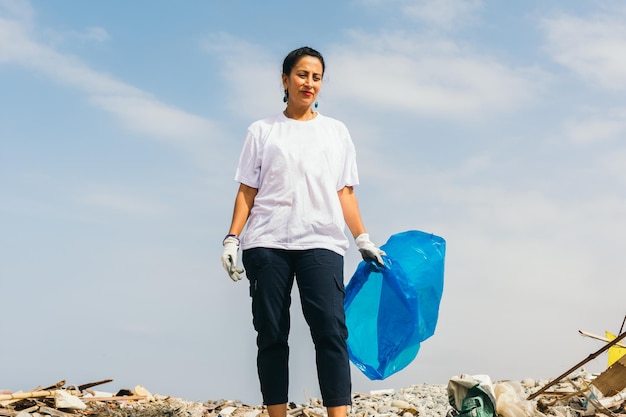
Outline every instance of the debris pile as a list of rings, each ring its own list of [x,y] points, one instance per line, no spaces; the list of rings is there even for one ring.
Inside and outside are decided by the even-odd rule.
[[[178,398],[152,394],[142,386],[111,393],[92,390],[95,386],[113,381],[106,380],[82,385],[66,385],[65,381],[46,387],[39,387],[31,391],[10,393],[0,390],[0,416],[13,417],[79,417],[100,416],[123,417],[268,417],[264,406],[250,406],[237,401],[221,400],[209,400],[203,403],[185,401]],[[610,395],[605,395],[597,385],[597,377],[581,369],[567,378],[549,381],[537,381],[530,379],[519,381],[499,381],[492,385],[495,410],[490,416],[515,417],[574,417],[591,416],[626,417],[626,380],[621,373],[616,373],[602,389]],[[379,390],[368,393],[355,393],[349,412],[349,417],[450,417],[467,413],[467,417],[481,417],[480,409],[460,413],[451,404],[449,385],[419,384],[400,389]],[[320,399],[310,397],[305,404],[289,403],[288,408],[288,417],[323,417],[327,414]]]
[[[566,417],[593,416],[626,417],[626,377],[618,384],[622,386],[622,392],[605,396],[596,385],[600,376],[588,373],[582,368],[571,374],[567,378],[557,379],[535,383],[531,380],[522,380],[521,385],[520,398],[518,402],[514,400],[506,401],[505,407],[514,407],[523,404],[534,412],[523,414],[513,414],[504,412],[498,408],[498,412],[505,417],[521,417],[525,415]],[[501,392],[497,397],[499,402],[505,403],[504,396]]]
[[[208,414],[205,406],[199,403],[191,403],[172,397],[157,395],[153,395],[141,385],[136,386],[134,390],[122,389],[114,393],[92,390],[93,387],[113,381],[108,379],[81,385],[67,385],[65,380],[46,387],[39,387],[27,392],[19,392],[11,393],[6,390],[0,390],[0,416],[13,417],[42,417],[119,416],[170,416],[201,417]]]

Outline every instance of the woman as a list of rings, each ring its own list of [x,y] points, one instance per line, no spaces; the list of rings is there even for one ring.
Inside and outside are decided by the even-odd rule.
[[[318,377],[322,398],[330,417],[347,416],[347,407],[351,402],[351,383],[344,309],[343,258],[349,243],[344,233],[346,223],[364,259],[381,263],[384,252],[371,242],[362,221],[353,187],[358,184],[354,145],[344,124],[315,111],[325,69],[324,60],[320,52],[304,46],[289,53],[283,63],[282,83],[284,88],[286,107],[282,113],[253,123],[248,129],[235,177],[240,184],[236,197],[230,230],[223,242],[222,264],[234,282],[241,279],[243,271],[237,264],[240,235],[247,223],[245,235],[241,239],[242,259],[250,285],[254,326],[257,333],[257,365],[263,399],[271,417],[285,417],[288,399],[288,346],[290,294],[295,276],[299,290],[304,316],[309,326],[315,347]]]

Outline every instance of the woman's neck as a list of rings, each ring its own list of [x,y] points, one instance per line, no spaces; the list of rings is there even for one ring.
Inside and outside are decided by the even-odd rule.
[[[311,108],[307,107],[300,109],[294,109],[288,105],[286,109],[282,113],[288,118],[299,121],[306,121],[315,118],[315,114]]]

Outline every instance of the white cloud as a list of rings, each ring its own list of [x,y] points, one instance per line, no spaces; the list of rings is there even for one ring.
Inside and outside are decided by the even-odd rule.
[[[247,119],[257,119],[278,110],[283,107],[281,77],[283,56],[272,56],[264,51],[262,47],[243,41],[224,33],[218,33],[208,36],[203,42],[203,46],[206,51],[216,55],[220,60],[222,67],[221,75],[228,83],[233,92],[229,96],[228,106],[235,114]]]
[[[33,39],[27,26],[16,20],[0,20],[0,62],[4,62],[21,65],[29,69],[42,73],[56,81],[73,87],[88,95],[90,101],[102,109],[114,115],[134,130],[158,138],[164,138],[179,146],[184,140],[205,138],[213,136],[216,128],[212,122],[202,117],[188,113],[180,109],[164,104],[147,92],[118,80],[111,76],[93,69],[74,57],[61,53],[54,49]],[[88,36],[104,40],[107,36],[105,30],[96,28],[88,32]]]
[[[483,4],[483,0],[357,0],[357,3],[375,9],[382,6],[386,9],[398,9],[400,14],[405,18],[416,19],[434,26],[438,29],[448,29],[457,28],[472,20],[476,11],[482,8]]]
[[[511,68],[488,56],[481,55],[465,49],[455,42],[440,38],[436,39],[399,34],[381,34],[369,36],[361,33],[353,33],[353,44],[335,47],[329,61],[333,63],[331,71],[334,91],[355,103],[422,116],[461,119],[473,119],[517,108],[530,100],[540,87],[542,74],[535,70]]]
[[[208,120],[165,104],[149,96],[117,95],[95,95],[91,97],[91,102],[103,109],[119,117],[129,129],[159,137],[166,137],[174,141],[188,139],[202,139],[208,137],[213,129],[212,125]]]
[[[603,142],[607,142],[620,139],[626,134],[626,109],[622,109],[612,112],[605,112],[601,115],[596,115],[572,121],[566,123],[564,135],[566,139],[577,145],[592,145]]]
[[[109,41],[111,37],[107,30],[101,27],[88,27],[81,31],[79,30],[60,31],[47,29],[41,30],[45,33],[44,37],[48,45],[53,48],[59,49],[65,45],[69,45],[91,43],[103,43]]]
[[[321,104],[330,95],[343,96],[336,101],[348,100],[355,105],[422,116],[449,119],[478,119],[519,108],[532,100],[545,82],[546,74],[535,68],[517,68],[509,66],[488,55],[480,54],[450,39],[402,33],[373,33],[351,32],[352,42],[334,46],[323,52],[329,65],[320,97]],[[221,33],[209,36],[204,41],[204,48],[221,60],[222,74],[232,91],[228,105],[231,110],[244,118],[255,119],[282,108],[282,87],[280,81],[281,63],[284,56],[273,56],[260,46],[244,42],[230,35]]]
[[[35,13],[32,7],[29,2],[25,1],[15,0],[0,0],[0,11],[4,11],[4,14],[16,19],[27,22],[31,20]]]
[[[610,275],[614,271],[623,269],[625,265],[620,252],[626,242],[626,221],[623,214],[626,210],[626,198],[616,190],[607,190],[603,194],[591,195],[584,192],[567,198],[540,190],[522,190],[503,184],[492,186],[463,183],[466,167],[452,168],[440,172],[419,172],[411,176],[404,172],[404,183],[413,184],[416,192],[407,192],[405,188],[394,189],[387,187],[376,196],[378,200],[402,203],[386,208],[385,229],[398,231],[406,228],[406,219],[430,229],[425,231],[440,234],[458,251],[449,261],[457,265],[466,265],[462,270],[477,273],[490,269],[489,276],[499,276],[498,269],[510,275],[522,277],[526,274],[526,284],[545,284],[544,290],[548,294],[559,290],[559,282],[541,282],[542,277],[567,276],[570,284],[592,279],[598,274]],[[613,155],[612,167],[620,170],[626,180],[626,151]],[[402,168],[390,169],[388,180],[397,179]],[[437,214],[429,214],[428,207],[436,208]]]
[[[626,19],[626,13],[622,10],[617,10],[612,13],[599,13],[585,18],[568,15],[561,15],[543,20],[542,25],[547,37],[547,49],[552,55],[552,59],[568,68],[588,81],[608,89],[626,89],[626,83]]]
[[[404,13],[408,15],[433,24],[439,27],[448,28],[457,27],[463,24],[472,18],[475,12],[482,7],[482,0],[424,0],[407,2],[403,8]]]
[[[626,149],[620,149],[604,155],[599,158],[598,162],[598,166],[600,166],[618,180],[622,185],[626,186]],[[616,190],[614,192],[618,193],[622,190]]]
[[[140,90],[116,80],[108,75],[92,70],[79,60],[71,56],[62,54],[47,46],[34,40],[27,26],[16,20],[6,20],[0,19],[0,61],[21,65],[44,73],[56,81],[68,84],[88,93],[141,94]]]

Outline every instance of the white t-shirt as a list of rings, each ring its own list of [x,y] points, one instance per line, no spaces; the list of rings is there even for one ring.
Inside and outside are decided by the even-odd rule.
[[[298,121],[285,117],[282,113],[253,123],[249,126],[234,180],[258,190],[241,244],[242,249],[261,247],[294,250],[325,248],[344,255],[350,244],[344,233],[345,223],[337,191],[346,186],[355,186],[359,184],[354,144],[346,127],[342,122],[319,114],[309,121]]]

